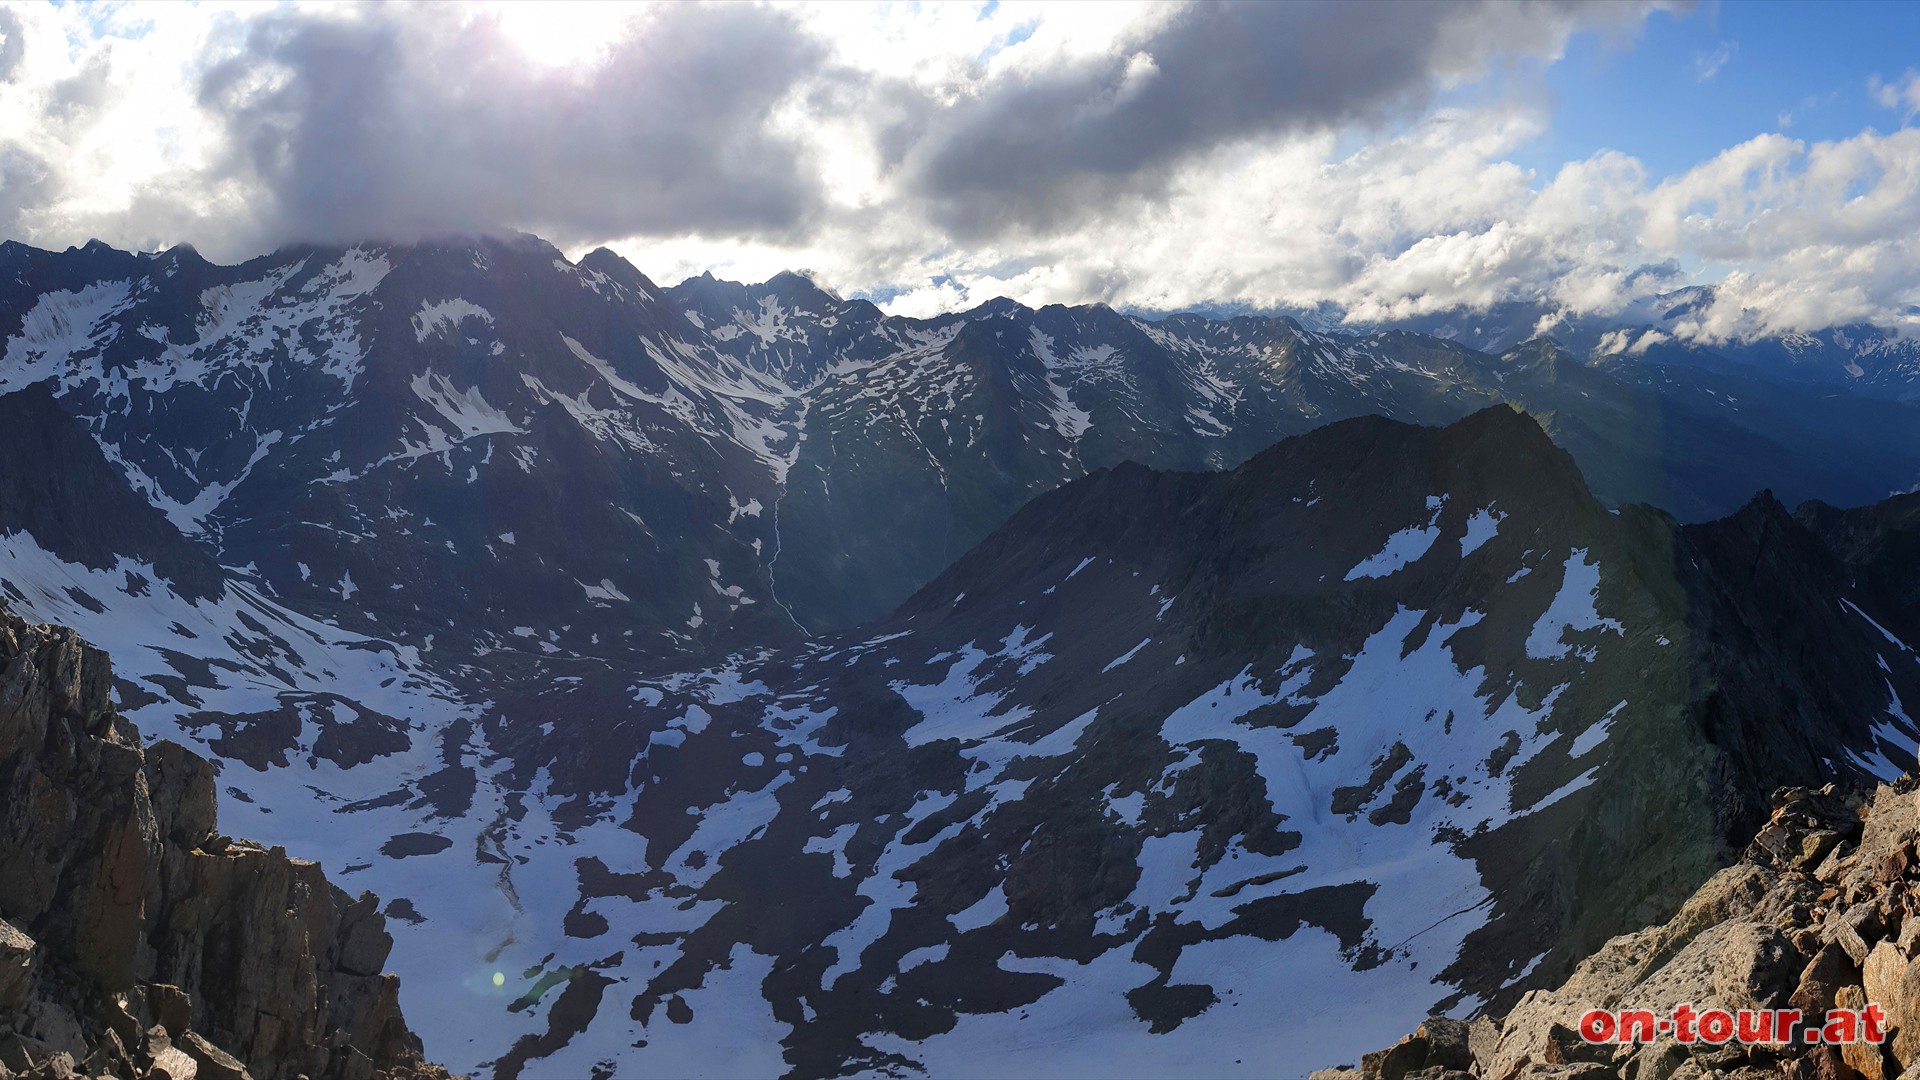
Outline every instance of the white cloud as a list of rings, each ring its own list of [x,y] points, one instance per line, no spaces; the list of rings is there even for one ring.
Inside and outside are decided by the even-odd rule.
[[[1876,74],[1869,79],[1869,95],[1878,104],[1886,108],[1899,110],[1909,117],[1920,114],[1920,71],[1909,70],[1901,77],[1888,83]]]
[[[1283,54],[1212,7],[1007,3],[516,8],[0,7],[0,235],[56,247],[97,236],[125,247],[191,241],[213,257],[241,258],[288,239],[414,228],[528,227],[577,252],[607,242],[662,282],[702,272],[758,281],[785,267],[808,266],[838,292],[890,295],[889,310],[922,316],[1007,295],[1028,304],[1099,301],[1161,310],[1224,302],[1262,308],[1337,305],[1368,321],[1525,300],[1560,315],[1614,312],[1687,281],[1724,279],[1715,302],[1675,332],[1708,340],[1857,319],[1901,322],[1920,294],[1920,131],[1810,143],[1776,132],[1704,152],[1694,168],[1661,178],[1627,155],[1607,150],[1538,174],[1512,162],[1547,129],[1545,104],[1477,97],[1474,108],[1434,108],[1436,89],[1470,83],[1520,56],[1551,62],[1582,27],[1630,33],[1645,9],[1616,5],[1427,5],[1424,29],[1370,42],[1348,32],[1362,5],[1299,14],[1302,41]],[[1868,87],[1876,102],[1910,115],[1920,110],[1920,73]],[[1192,78],[1197,56],[1258,87]],[[1726,42],[1695,68],[1709,79],[1735,55]],[[1363,45],[1402,64],[1348,64]]]
[[[1504,159],[1538,128],[1527,114],[1440,113],[1411,131],[1344,155],[1332,134],[1224,151],[1183,173],[1166,202],[1133,207],[1071,232],[926,258],[916,236],[893,252],[862,250],[873,262],[834,257],[835,243],[808,254],[843,290],[920,282],[891,306],[904,315],[967,306],[1003,293],[1028,304],[1091,299],[1163,310],[1232,300],[1258,307],[1341,305],[1359,321],[1383,321],[1512,301],[1538,302],[1565,314],[1611,314],[1684,283],[1674,266],[1727,268],[1714,302],[1675,332],[1706,342],[1862,320],[1905,326],[1920,287],[1920,130],[1812,144],[1768,133],[1720,152],[1677,176],[1656,181],[1638,160],[1611,151],[1569,163],[1548,179],[1527,174]]]
[[[1721,41],[1714,49],[1694,54],[1694,63],[1696,81],[1701,82],[1711,81],[1733,60],[1738,50],[1738,42]]]

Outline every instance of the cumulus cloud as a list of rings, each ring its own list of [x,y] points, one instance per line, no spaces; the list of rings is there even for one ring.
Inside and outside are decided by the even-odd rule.
[[[451,25],[432,7],[383,9],[375,18],[282,13],[255,22],[238,53],[207,69],[199,82],[200,105],[225,123],[230,149],[220,174],[256,183],[268,200],[262,232],[326,240],[524,227],[569,244],[620,233],[716,230],[775,236],[804,222],[820,196],[803,162],[807,148],[769,128],[766,118],[797,82],[818,69],[824,52],[778,10],[746,6],[672,5],[653,7],[585,71],[541,68],[515,50],[499,19],[482,17]]]
[[[1527,113],[1444,111],[1408,132],[1347,153],[1332,134],[1293,140],[1219,161],[1199,161],[1173,179],[1168,199],[1153,212],[1106,220],[1015,247],[982,246],[976,263],[951,255],[840,273],[927,282],[893,301],[902,314],[958,307],[1006,294],[1031,304],[1097,300],[1167,310],[1232,300],[1261,309],[1336,306],[1357,322],[1374,323],[1508,303],[1538,304],[1548,326],[1565,315],[1613,315],[1695,280],[1702,265],[1725,267],[1711,302],[1673,330],[1705,343],[1863,320],[1907,327],[1920,285],[1920,130],[1811,144],[1771,133],[1719,152],[1676,176],[1656,179],[1631,156],[1609,151],[1569,163],[1547,178],[1534,176],[1505,160],[1538,129]]]
[[[25,44],[22,25],[17,15],[6,9],[0,9],[0,82],[6,82],[11,80],[23,57]]]
[[[1920,71],[1909,70],[1901,77],[1892,81],[1885,81],[1877,74],[1869,78],[1869,94],[1876,103],[1887,108],[1899,110],[1909,117],[1920,113]]]
[[[174,207],[169,225],[204,215],[197,242],[215,248],[520,227],[569,243],[618,236],[778,239],[814,227],[828,209],[884,200],[907,206],[961,243],[1086,217],[1116,198],[1159,198],[1183,162],[1233,141],[1381,118],[1423,104],[1438,87],[1472,77],[1503,57],[1555,55],[1576,28],[1637,22],[1643,6],[1575,0],[1488,6],[1452,0],[1407,3],[1383,20],[1354,5],[1308,0],[1292,4],[1153,5],[1092,14],[1009,4],[1004,14],[963,4],[861,28],[824,11],[746,4],[661,4],[593,29],[611,39],[565,67],[529,62],[551,38],[534,19],[568,17],[563,8],[510,9],[419,5],[154,13],[104,35],[90,13],[39,13],[41,38],[73,61],[19,96],[38,124],[14,134],[15,174],[47,172],[62,194],[96,186],[36,149],[74,140],[66,126],[118,89],[114,70],[172,68],[175,83],[144,103],[157,130],[183,121],[195,129],[191,155],[166,146],[160,167],[93,203]],[[16,229],[37,216],[41,233],[126,223],[18,180],[11,190]],[[17,67],[23,37],[9,8],[0,62]],[[207,214],[209,188],[233,195]]]
[[[7,6],[0,0],[0,234],[58,247],[94,236],[142,248],[189,239],[213,257],[240,258],[295,240],[341,241],[519,228],[577,250],[607,242],[663,281],[707,270],[757,280],[802,265],[844,293],[874,295],[902,314],[933,314],[1007,294],[1030,304],[1097,301],[1161,310],[1212,304],[1335,309],[1368,323],[1518,302],[1540,307],[1542,327],[1570,315],[1613,314],[1691,281],[1721,281],[1714,300],[1674,332],[1707,340],[1862,319],[1907,319],[1920,284],[1920,135],[1908,130],[1810,144],[1775,132],[1704,153],[1696,167],[1658,178],[1632,156],[1605,150],[1542,173],[1512,163],[1548,129],[1549,105],[1537,94],[1448,94],[1489,77],[1520,86],[1582,29],[1631,36],[1648,9],[1620,3],[1404,3],[1387,20],[1353,4],[1173,4],[661,5],[635,10],[550,5],[91,9]],[[1868,86],[1887,108],[1920,109],[1920,76]],[[1732,44],[1701,57],[1695,74],[1707,79],[1733,56]]]
[[[1557,55],[1573,30],[1601,21],[1637,22],[1645,7],[1577,2],[1492,5],[1444,0],[1398,5],[1389,19],[1366,5],[1317,0],[1289,3],[1192,5],[1141,31],[1105,54],[1038,69],[1016,67],[982,83],[976,95],[954,107],[927,110],[901,164],[910,193],[926,197],[937,218],[963,236],[998,232],[1010,223],[1043,228],[1096,215],[1116,197],[1163,194],[1173,170],[1192,156],[1231,141],[1361,122],[1375,122],[1427,101],[1441,83],[1473,77],[1502,56]]]

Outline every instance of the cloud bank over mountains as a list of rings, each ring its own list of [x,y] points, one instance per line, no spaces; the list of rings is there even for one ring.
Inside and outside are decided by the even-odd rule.
[[[1658,178],[1638,159],[1608,149],[1538,172],[1514,163],[1552,119],[1535,77],[1583,31],[1628,44],[1653,7],[1634,3],[1402,4],[1388,20],[1366,5],[666,5],[622,10],[599,5],[64,9],[0,5],[0,236],[56,247],[92,238],[143,248],[190,241],[212,258],[239,259],[286,244],[524,228],[574,250],[607,243],[667,281],[706,270],[751,279],[802,266],[839,291],[875,295],[900,314],[925,314],[1008,295],[1030,304],[1095,301],[1159,310],[1218,303],[1268,308],[1333,304],[1369,322],[1518,300],[1570,315],[1612,314],[1638,298],[1697,282],[1720,282],[1714,303],[1677,330],[1706,342],[1857,321],[1920,325],[1920,132],[1910,127],[1920,80],[1910,73],[1861,81],[1892,129],[1817,142],[1771,132],[1704,154],[1693,168]]]

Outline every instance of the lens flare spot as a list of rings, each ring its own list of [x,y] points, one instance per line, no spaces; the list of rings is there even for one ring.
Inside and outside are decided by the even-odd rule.
[[[497,971],[492,975],[492,983],[496,988],[504,986],[505,980],[504,973]]]

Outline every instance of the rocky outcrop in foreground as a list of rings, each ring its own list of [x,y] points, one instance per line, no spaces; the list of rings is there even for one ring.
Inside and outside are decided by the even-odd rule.
[[[398,978],[381,972],[392,943],[371,893],[354,900],[326,880],[318,864],[217,834],[213,771],[208,762],[169,742],[143,747],[139,734],[110,704],[111,670],[107,656],[63,628],[31,625],[0,608],[0,1077],[104,1077],[222,1080],[310,1077],[314,1080],[433,1080],[447,1073],[423,1062],[421,1044],[405,1025],[398,1004]]]
[[[1737,863],[1717,873],[1664,925],[1615,938],[1581,964],[1559,989],[1528,992],[1502,1021],[1431,1019],[1397,1045],[1365,1056],[1359,1069],[1322,1070],[1314,1080],[1519,1080],[1525,1078],[1684,1080],[1700,1076],[1785,1077],[1791,1080],[1885,1080],[1920,1077],[1920,779],[1910,775],[1867,796],[1790,787],[1774,793],[1772,816]],[[1890,1035],[1882,1044],[1809,1045],[1801,1037],[1770,1044],[1681,1045],[1671,1035],[1643,1045],[1588,1045],[1576,1032],[1588,1010],[1649,1010],[1662,1017],[1685,1002],[1701,1013],[1711,1009],[1794,1009],[1816,1018],[1836,1007],[1861,1011],[1870,1002],[1883,1010]]]

